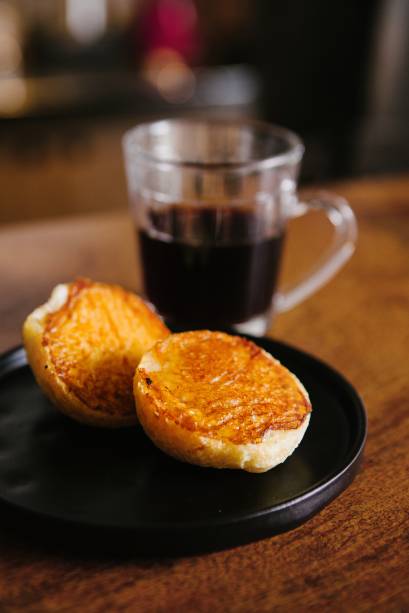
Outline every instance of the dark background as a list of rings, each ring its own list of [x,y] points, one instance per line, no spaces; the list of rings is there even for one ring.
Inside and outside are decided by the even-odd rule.
[[[301,179],[306,184],[366,175],[403,172],[409,169],[409,2],[405,0],[285,0],[66,0],[18,1],[4,0],[0,5],[0,179],[3,183],[0,222],[20,221],[47,216],[126,207],[126,195],[120,144],[121,135],[129,126],[149,118],[182,114],[202,114],[220,116],[256,117],[292,128],[302,136],[307,146]],[[89,192],[88,204],[77,196]]]

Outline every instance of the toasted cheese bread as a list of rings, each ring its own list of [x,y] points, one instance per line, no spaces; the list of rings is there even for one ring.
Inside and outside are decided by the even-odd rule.
[[[132,382],[135,370],[143,354],[158,340],[166,337],[170,332],[142,299],[118,286],[96,283],[86,279],[79,279],[72,283],[59,285],[53,291],[49,301],[28,316],[23,327],[23,338],[28,360],[38,383],[50,400],[63,412],[79,421],[98,426],[115,427],[130,425],[137,422],[132,391]]]
[[[157,343],[143,357],[135,373],[134,390],[138,418],[146,433],[159,448],[174,457],[190,463],[221,468],[240,468],[250,472],[263,472],[284,461],[300,443],[309,423],[311,406],[307,392],[296,377],[269,354],[247,339],[219,332],[195,331],[172,335]]]

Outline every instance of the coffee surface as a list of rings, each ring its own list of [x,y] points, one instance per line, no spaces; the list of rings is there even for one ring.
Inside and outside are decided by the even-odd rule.
[[[275,289],[283,240],[282,232],[269,233],[265,220],[256,211],[227,208],[207,208],[172,206],[150,214],[149,227],[139,229],[138,234],[146,295],[164,317],[177,323],[192,324],[207,327],[228,326],[246,321],[267,311]]]

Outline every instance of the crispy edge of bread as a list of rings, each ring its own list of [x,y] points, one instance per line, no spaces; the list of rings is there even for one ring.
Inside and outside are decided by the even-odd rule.
[[[50,313],[58,311],[67,301],[69,294],[69,284],[59,284],[54,288],[48,301],[33,311],[26,319],[23,325],[23,339],[28,361],[39,386],[50,400],[61,412],[78,421],[90,425],[111,428],[116,428],[138,424],[136,413],[128,416],[110,415],[103,412],[97,412],[91,409],[75,395],[71,392],[68,386],[61,379],[55,369],[47,348],[42,344],[46,316]]]
[[[251,443],[237,444],[230,441],[205,436],[199,433],[188,430],[171,420],[159,416],[154,398],[149,394],[149,388],[143,380],[151,372],[159,373],[161,367],[148,351],[143,357],[136,371],[134,379],[134,391],[137,413],[140,424],[151,440],[163,451],[173,457],[182,461],[207,467],[238,469],[242,469],[248,472],[259,473],[265,472],[285,461],[299,445],[308,427],[311,413],[307,414],[299,427],[291,430],[268,430],[260,443]],[[289,371],[295,382],[306,399],[310,402],[306,389],[295,375]],[[277,361],[272,355],[263,350],[266,356],[273,361]]]

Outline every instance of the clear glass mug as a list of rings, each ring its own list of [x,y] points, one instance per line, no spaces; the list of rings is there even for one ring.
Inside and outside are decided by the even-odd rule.
[[[353,253],[357,233],[355,216],[346,201],[338,196],[322,192],[302,203],[297,196],[297,178],[304,147],[297,135],[285,129],[260,122],[193,119],[171,119],[142,124],[125,133],[123,142],[130,203],[138,239],[145,296],[168,322],[188,327],[229,328],[255,335],[264,335],[268,329],[273,315],[290,309],[312,294],[332,277]],[[284,291],[276,287],[286,226],[289,220],[304,214],[312,209],[323,211],[333,226],[333,241],[302,281]]]

